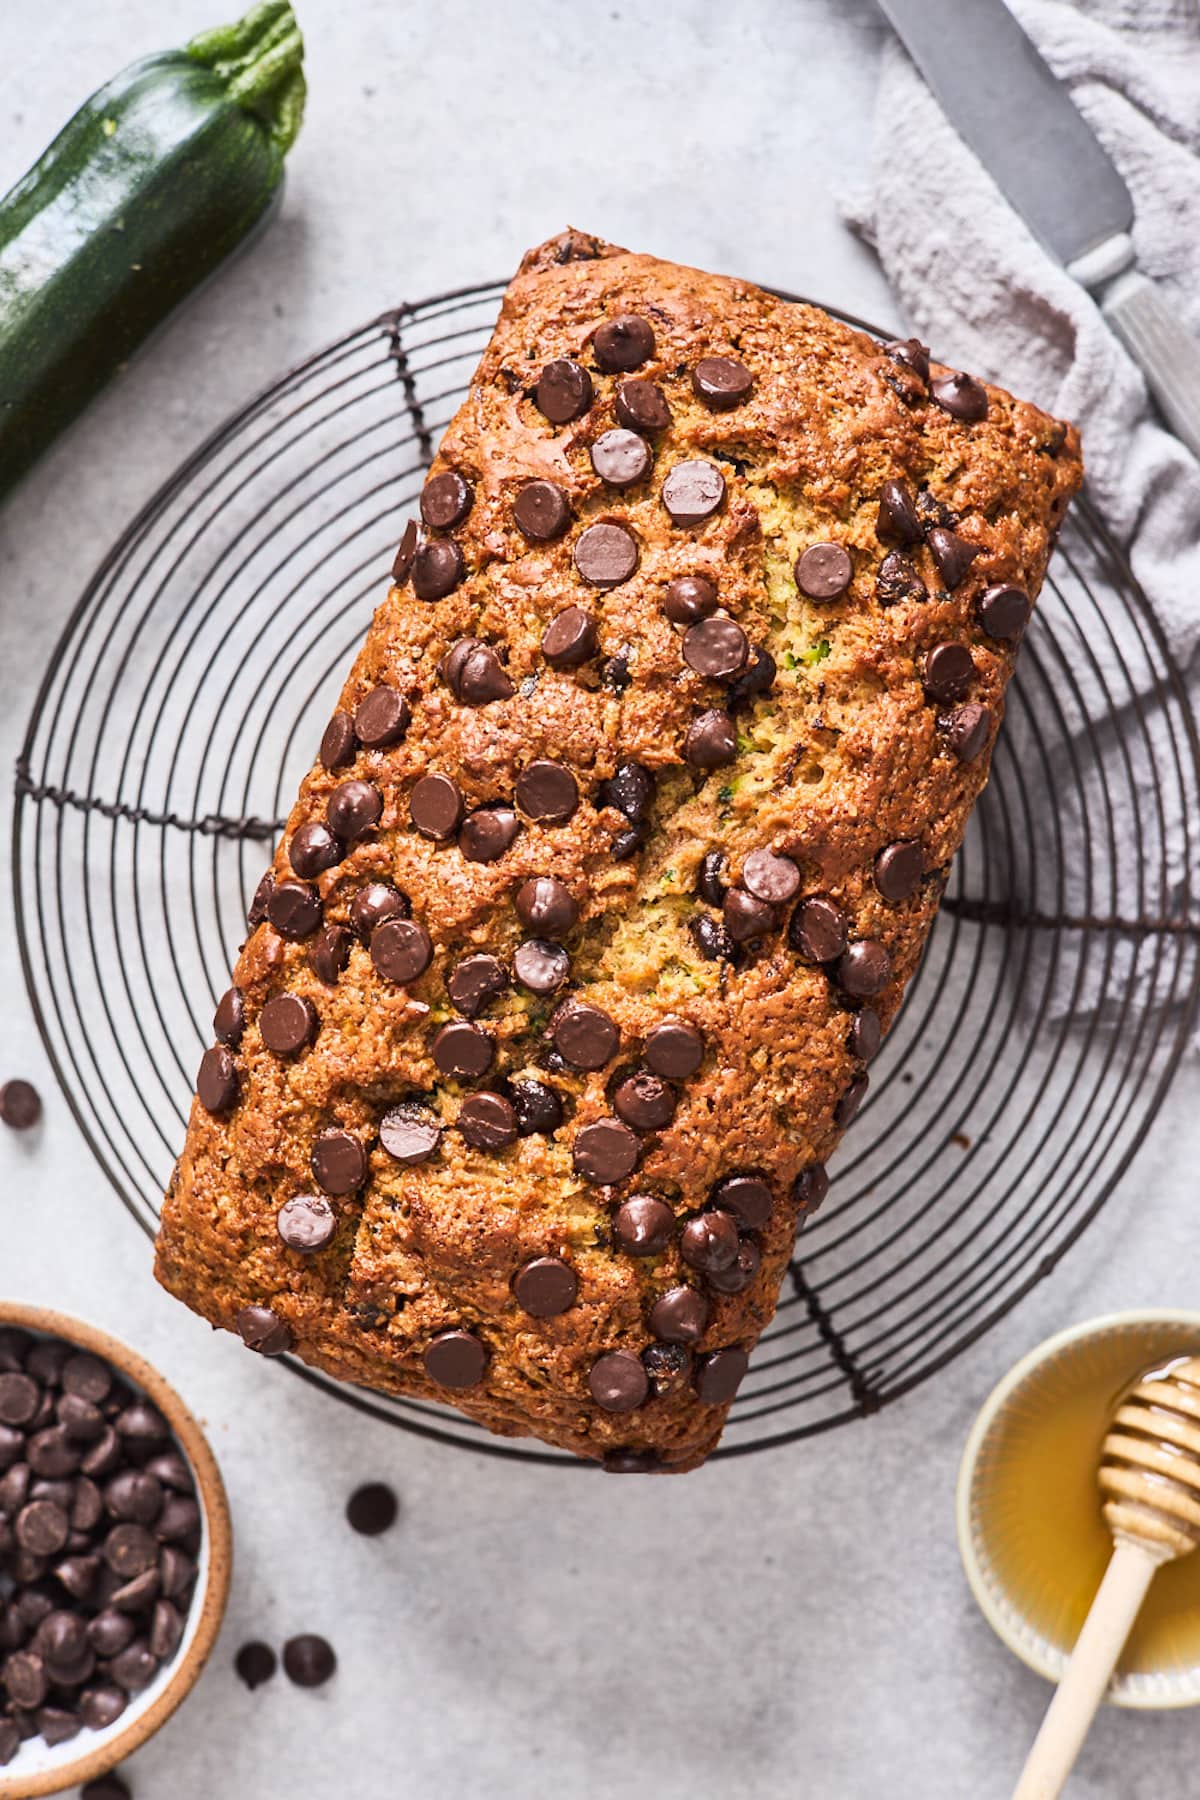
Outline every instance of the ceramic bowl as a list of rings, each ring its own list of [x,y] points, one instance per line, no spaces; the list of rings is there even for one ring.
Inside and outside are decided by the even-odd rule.
[[[1057,1411],[1065,1419],[1073,1398],[1095,1385],[1098,1364],[1116,1357],[1130,1380],[1153,1362],[1200,1352],[1200,1313],[1173,1309],[1150,1309],[1096,1318],[1052,1336],[1022,1359],[991,1393],[974,1424],[961,1460],[956,1497],[957,1536],[967,1580],[985,1617],[1002,1641],[1035,1672],[1056,1683],[1063,1675],[1068,1653],[1031,1615],[1029,1600],[1018,1596],[1009,1570],[1022,1523],[1012,1507],[1009,1473],[1027,1435]],[[1135,1708],[1180,1707],[1200,1703],[1200,1652],[1183,1651],[1160,1666],[1127,1671],[1119,1665],[1106,1697],[1115,1704]],[[1070,1478],[1093,1480],[1091,1469],[1074,1472]],[[1060,1598],[1048,1589],[1040,1597],[1049,1602]],[[1098,1456],[1101,1423],[1093,1446]]]
[[[27,1800],[77,1787],[113,1768],[131,1754],[164,1724],[193,1687],[212,1649],[225,1610],[232,1564],[232,1535],[226,1495],[216,1461],[194,1417],[164,1378],[134,1351],[93,1325],[40,1307],[0,1304],[0,1325],[15,1326],[36,1335],[60,1337],[106,1360],[163,1413],[193,1473],[202,1516],[202,1538],[198,1559],[198,1578],[181,1644],[174,1658],[162,1667],[149,1687],[131,1699],[120,1719],[102,1731],[85,1730],[53,1748],[37,1737],[24,1741],[13,1760],[0,1769],[0,1800]]]

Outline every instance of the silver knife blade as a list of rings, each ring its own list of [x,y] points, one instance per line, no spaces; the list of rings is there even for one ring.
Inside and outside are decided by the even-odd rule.
[[[1134,209],[1126,184],[1071,99],[1002,0],[878,0],[950,120],[1039,239],[1065,266],[1133,225]]]

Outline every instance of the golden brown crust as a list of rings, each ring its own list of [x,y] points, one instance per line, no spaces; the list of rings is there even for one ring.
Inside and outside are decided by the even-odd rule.
[[[735,884],[751,851],[767,847],[797,861],[803,895],[828,894],[849,918],[852,938],[884,945],[893,975],[875,1004],[886,1030],[915,967],[970,808],[983,785],[1014,649],[982,631],[977,601],[989,585],[1013,582],[1034,595],[1080,470],[1076,433],[991,387],[986,419],[965,423],[931,401],[922,380],[862,333],[752,288],[568,233],[528,254],[508,291],[496,332],[433,467],[465,475],[475,494],[467,519],[448,532],[465,555],[466,576],[448,597],[424,603],[407,580],[389,590],[342,693],[346,712],[382,682],[408,695],[413,717],[402,743],[308,775],[273,866],[277,883],[291,877],[286,844],[348,776],[373,781],[383,793],[381,825],[315,881],[327,923],[345,923],[352,897],[369,880],[395,883],[433,940],[431,967],[407,987],[382,978],[361,941],[334,986],[312,973],[307,949],[260,923],[236,963],[248,1024],[234,1055],[241,1098],[222,1119],[195,1102],[183,1157],[164,1208],[157,1267],[162,1283],[213,1322],[229,1328],[247,1303],[271,1307],[305,1360],[372,1388],[449,1400],[495,1431],[534,1434],[591,1459],[629,1445],[678,1470],[696,1465],[716,1443],[728,1408],[700,1401],[690,1376],[624,1415],[597,1406],[587,1380],[598,1355],[649,1346],[648,1306],[668,1287],[702,1281],[681,1259],[679,1230],[731,1170],[761,1170],[775,1195],[756,1277],[738,1295],[715,1295],[701,1351],[752,1345],[772,1314],[798,1222],[792,1183],[836,1148],[838,1104],[863,1071],[847,1042],[853,1014],[832,976],[791,948],[785,920],[732,961],[703,958],[691,927],[721,915],[694,894],[702,856],[719,851]],[[455,1016],[445,981],[464,954],[486,950],[507,965],[523,936],[513,898],[526,877],[551,874],[568,886],[581,914],[568,936],[572,997],[604,1010],[621,1031],[618,1054],[592,1074],[562,1065],[544,1035],[551,1004],[513,985],[480,1015],[497,1053],[482,1084],[439,1076],[429,1049],[438,1025]],[[721,609],[779,664],[775,686],[737,711],[737,760],[704,776],[683,761],[687,727],[726,691],[688,667],[661,600],[668,580],[702,572],[717,582]],[[580,1128],[612,1113],[613,1073],[635,1067],[648,1030],[669,1015],[690,1021],[704,1036],[703,1068],[681,1084],[673,1123],[643,1138],[638,1173],[610,1192],[573,1172],[572,1145]],[[415,780],[431,771],[454,777],[469,807],[513,800],[518,774],[537,757],[572,769],[582,803],[560,826],[529,821],[498,862],[476,863],[413,830],[407,805]],[[673,413],[646,480],[619,491],[595,475],[588,449],[613,424],[618,375],[597,370],[592,334],[607,318],[640,314],[654,329],[654,355],[636,374],[660,384]],[[906,551],[929,596],[880,605],[878,509],[884,482],[898,480],[978,551],[963,581],[947,592],[926,542]],[[306,1256],[281,1243],[275,1217],[285,1199],[314,1190],[309,1160],[316,1133],[336,1124],[369,1149],[369,1177],[358,1193],[332,1200],[337,1226],[330,1247]],[[525,1075],[556,1089],[567,1106],[562,1128],[492,1151],[469,1148],[453,1124],[468,1092]],[[987,749],[964,763],[923,685],[924,656],[938,642],[965,644],[975,665],[968,701],[990,709]],[[609,518],[629,526],[639,547],[635,574],[607,591],[586,585],[572,557],[582,529]],[[464,636],[495,645],[515,691],[484,706],[462,705],[438,665]],[[649,840],[627,861],[612,852],[628,822],[597,790],[630,758],[658,776]],[[662,1255],[634,1258],[612,1241],[613,1206],[636,1189],[668,1200],[678,1227]],[[382,1112],[413,1096],[433,1107],[445,1127],[436,1155],[415,1168],[394,1161],[377,1140]],[[725,478],[725,504],[702,525],[674,524],[660,496],[667,471],[690,458],[714,462]],[[532,1318],[512,1296],[513,1275],[526,1260],[551,1254],[571,1263],[580,1281],[577,1302],[555,1318]],[[475,1332],[489,1354],[482,1382],[454,1394],[428,1379],[421,1360],[432,1336],[459,1326]],[[265,1000],[285,990],[308,998],[320,1019],[314,1047],[284,1058],[264,1047],[257,1022]],[[531,395],[543,365],[566,356],[591,370],[594,403],[571,424],[550,424]],[[528,542],[513,522],[513,499],[530,479],[552,480],[568,495],[573,521],[557,542]],[[597,621],[600,653],[577,669],[550,669],[540,647],[546,624],[567,605],[583,605]],[[805,547],[829,540],[850,550],[854,576],[845,596],[819,603],[799,594],[792,567]],[[754,376],[749,399],[714,412],[692,390],[700,357],[736,357]],[[911,897],[889,904],[872,875],[881,847],[917,840],[928,872]]]

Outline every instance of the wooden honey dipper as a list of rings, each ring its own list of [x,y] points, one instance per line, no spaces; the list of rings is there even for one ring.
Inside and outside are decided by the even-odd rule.
[[[1189,1554],[1200,1542],[1200,1357],[1190,1357],[1150,1371],[1122,1400],[1104,1440],[1098,1480],[1104,1498],[1103,1513],[1115,1540],[1113,1554],[1015,1790],[1013,1800],[1056,1800],[1069,1776],[1156,1570],[1164,1563]]]

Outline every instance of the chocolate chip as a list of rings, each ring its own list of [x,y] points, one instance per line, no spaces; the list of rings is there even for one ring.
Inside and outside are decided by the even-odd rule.
[[[979,599],[977,609],[981,627],[990,638],[1003,642],[1015,642],[1020,639],[1031,615],[1032,604],[1028,595],[1023,589],[1011,584],[997,584],[987,588]]]
[[[115,1433],[110,1428],[96,1443],[88,1448],[80,1464],[81,1472],[90,1477],[103,1476],[111,1472],[119,1463],[121,1456],[120,1445]]]
[[[644,1057],[649,1068],[658,1075],[671,1080],[684,1080],[697,1072],[703,1060],[704,1044],[701,1033],[694,1027],[678,1020],[667,1019],[652,1028],[645,1038]]]
[[[298,881],[286,880],[276,885],[266,906],[266,917],[277,933],[287,941],[300,942],[312,936],[322,923],[322,908],[316,892],[306,884]]]
[[[438,1149],[442,1129],[437,1116],[427,1109],[410,1102],[393,1107],[380,1119],[379,1134],[381,1146],[394,1159],[406,1165],[417,1165],[429,1159]]]
[[[763,848],[749,853],[743,867],[743,885],[755,898],[773,905],[782,905],[794,897],[800,887],[800,872],[794,861]]]
[[[589,1370],[588,1387],[597,1405],[607,1412],[620,1414],[634,1411],[648,1398],[649,1380],[640,1358],[629,1351],[618,1350],[601,1354]]]
[[[475,1018],[491,1000],[508,988],[508,979],[503,967],[495,957],[482,953],[466,957],[456,965],[447,982],[447,990],[453,1004],[466,1018]]]
[[[110,1568],[125,1579],[129,1579],[157,1566],[158,1548],[154,1538],[146,1527],[136,1522],[121,1522],[111,1529],[104,1540],[103,1555]]]
[[[304,879],[310,879],[335,866],[343,859],[345,853],[343,844],[326,825],[319,822],[310,822],[300,827],[291,839],[289,846],[289,860],[294,873]]]
[[[929,353],[928,348],[919,340],[914,337],[904,340],[894,340],[884,344],[883,349],[886,356],[899,365],[906,368],[924,384],[928,384],[930,374]]]
[[[723,960],[731,962],[736,959],[738,952],[723,925],[704,914],[689,921],[689,929],[700,953],[704,959],[710,961]]]
[[[409,520],[406,525],[396,552],[391,571],[392,581],[398,585],[403,585],[410,575],[418,544],[418,534],[415,521]]]
[[[446,774],[434,773],[421,777],[416,783],[410,796],[409,806],[411,822],[420,834],[437,842],[445,842],[456,835],[463,815],[462,794],[456,782]]]
[[[555,541],[564,534],[570,524],[571,514],[568,499],[562,488],[549,480],[535,480],[524,484],[513,505],[513,517],[519,529],[526,538],[535,542]]]
[[[725,480],[719,466],[706,460],[692,459],[676,463],[667,476],[662,488],[662,501],[674,523],[680,526],[689,527],[701,524],[719,509],[725,497]]]
[[[569,977],[570,967],[568,954],[562,947],[544,940],[530,939],[519,945],[513,957],[514,975],[520,984],[538,994],[552,993],[564,984]]]
[[[323,734],[319,750],[319,759],[326,770],[333,771],[352,763],[357,753],[358,741],[353,719],[349,713],[339,710],[334,712]]]
[[[747,399],[753,387],[753,375],[740,360],[728,357],[710,357],[699,360],[692,372],[692,386],[694,392],[711,411],[730,411]]]
[[[409,920],[391,919],[377,927],[370,940],[370,956],[376,971],[387,980],[400,984],[410,983],[418,979],[432,961],[433,947],[428,932],[418,923]]]
[[[573,815],[579,803],[578,787],[574,775],[565,766],[546,759],[539,759],[529,764],[519,775],[516,782],[516,800],[522,811],[533,820],[550,824],[562,824]]]
[[[550,1255],[529,1260],[518,1269],[513,1281],[513,1292],[519,1306],[534,1318],[547,1318],[561,1315],[574,1305],[578,1292],[578,1278],[574,1269],[562,1259]]]
[[[628,1447],[606,1449],[601,1465],[604,1472],[624,1474],[631,1473],[658,1473],[662,1467],[657,1452],[651,1449],[636,1449]]]
[[[129,1644],[137,1634],[137,1625],[131,1617],[111,1608],[106,1608],[94,1616],[87,1625],[87,1636],[89,1644],[99,1656],[108,1659],[117,1654]]]
[[[726,703],[731,711],[748,704],[756,697],[769,691],[776,679],[777,667],[775,660],[767,650],[755,646],[751,650],[749,663],[736,677],[729,686]]]
[[[354,724],[358,738],[365,747],[375,750],[387,748],[401,741],[409,728],[411,717],[410,703],[399,691],[388,685],[380,685],[369,691],[359,703],[354,716]]]
[[[361,1485],[350,1495],[344,1512],[352,1531],[365,1536],[378,1536],[390,1529],[395,1523],[398,1513],[398,1502],[394,1490],[384,1483],[374,1482]]]
[[[518,916],[528,928],[553,938],[561,937],[575,925],[579,915],[578,905],[565,885],[552,876],[533,876],[524,881],[516,893],[515,905]]]
[[[975,676],[975,666],[969,650],[961,643],[945,642],[936,645],[927,652],[924,660],[923,677],[925,690],[930,699],[939,704],[950,704],[965,697]]]
[[[17,1078],[0,1085],[0,1120],[12,1130],[31,1130],[40,1120],[42,1109],[40,1095],[30,1082]]]
[[[138,1469],[123,1469],[106,1484],[103,1497],[105,1509],[115,1521],[152,1524],[161,1510],[164,1498],[162,1486],[149,1472]]]
[[[824,602],[841,597],[849,587],[853,576],[853,565],[848,552],[841,543],[825,542],[809,546],[798,558],[795,565],[795,577],[799,590],[814,601]]]
[[[955,532],[941,527],[933,527],[927,534],[927,542],[940,575],[947,589],[953,590],[962,582],[971,564],[980,553],[980,546],[972,544]]]
[[[82,1720],[78,1714],[63,1706],[50,1705],[39,1708],[35,1716],[37,1728],[47,1745],[52,1747],[75,1737],[82,1728]]]
[[[555,359],[545,365],[538,380],[534,395],[535,403],[546,419],[555,424],[566,424],[586,413],[593,402],[593,384],[587,370],[571,359]]]
[[[646,834],[645,828],[640,826],[623,830],[612,840],[611,853],[614,861],[621,862],[628,860],[642,847]]]
[[[673,1092],[661,1078],[647,1071],[638,1071],[622,1080],[613,1094],[613,1107],[618,1116],[637,1130],[647,1132],[662,1130],[672,1122],[676,1108],[676,1098]]]
[[[10,1426],[19,1427],[30,1424],[35,1417],[41,1396],[37,1383],[24,1373],[8,1372],[0,1375],[0,1422]]]
[[[328,1201],[321,1196],[295,1195],[285,1202],[276,1215],[276,1223],[279,1237],[288,1249],[306,1254],[312,1254],[326,1247],[333,1237],[336,1229],[336,1216]]]
[[[487,1366],[488,1356],[484,1345],[472,1332],[462,1329],[450,1329],[440,1333],[431,1340],[424,1353],[423,1362],[426,1374],[439,1385],[456,1390],[463,1390],[477,1385],[482,1379]]]
[[[464,574],[464,559],[459,545],[451,539],[437,538],[426,543],[417,551],[412,570],[413,591],[419,599],[429,602],[437,601],[449,595],[460,584]]]
[[[617,1027],[609,1015],[600,1008],[572,1001],[560,1008],[551,1023],[550,1034],[558,1051],[570,1066],[585,1070],[595,1070],[604,1066],[618,1050],[620,1034]]]
[[[461,640],[445,659],[445,677],[453,694],[465,704],[476,707],[511,698],[515,689],[494,648],[475,640]]]
[[[843,1129],[849,1124],[859,1109],[869,1087],[869,1078],[865,1072],[853,1078],[837,1103],[834,1114],[835,1124]]]
[[[516,1116],[518,1132],[522,1137],[537,1134],[549,1135],[558,1129],[564,1119],[561,1099],[554,1089],[535,1081],[527,1080],[512,1083],[508,1089]]]
[[[921,541],[923,534],[922,524],[911,493],[906,484],[898,480],[888,480],[881,488],[876,527],[877,535],[882,542],[902,546],[915,545]]]
[[[710,1195],[711,1203],[721,1209],[735,1214],[744,1226],[752,1230],[760,1230],[766,1225],[773,1207],[773,1195],[764,1177],[752,1171],[735,1173],[724,1177],[715,1184]]]
[[[648,1323],[656,1337],[667,1342],[690,1346],[700,1341],[707,1326],[710,1312],[709,1302],[699,1290],[688,1286],[677,1286],[660,1295],[650,1310]]]
[[[383,797],[380,791],[373,783],[359,779],[352,779],[338,785],[331,793],[327,801],[326,816],[330,827],[342,840],[351,841],[372,830],[378,825],[382,813]]]
[[[420,499],[420,512],[425,525],[436,530],[449,530],[463,523],[471,510],[474,500],[474,490],[470,483],[456,471],[445,471],[427,478]]]
[[[606,658],[600,666],[601,683],[610,691],[617,694],[625,692],[631,684],[632,678],[629,667],[628,652]]]
[[[952,372],[932,378],[930,385],[931,396],[937,405],[961,422],[974,423],[987,417],[989,406],[987,391],[982,384],[969,375],[961,372]]]
[[[888,607],[907,601],[918,602],[928,599],[927,588],[909,558],[898,552],[891,552],[884,558],[877,576],[875,591],[876,599],[881,606]]]
[[[252,1640],[241,1646],[235,1656],[235,1669],[240,1679],[252,1691],[271,1679],[277,1669],[277,1660],[274,1650],[265,1643]]]
[[[871,1007],[864,1007],[853,1017],[848,1038],[850,1052],[864,1062],[870,1062],[878,1052],[882,1041],[882,1028],[879,1016]]]
[[[468,861],[489,863],[499,859],[515,840],[519,830],[519,822],[514,811],[506,806],[480,807],[466,818],[460,830],[458,844],[461,853]]]
[[[35,1555],[48,1556],[56,1554],[66,1543],[70,1528],[67,1515],[49,1499],[32,1500],[17,1514],[14,1526],[16,1541],[24,1549]]]
[[[718,602],[718,587],[709,577],[701,575],[675,577],[667,586],[663,600],[663,612],[673,623],[691,624],[709,617],[716,609]]]
[[[277,1055],[284,1056],[292,1055],[311,1044],[317,1033],[319,1022],[315,1007],[307,998],[293,993],[286,993],[272,997],[263,1007],[259,1021],[260,1032],[264,1046]]]
[[[0,1674],[12,1705],[31,1710],[41,1705],[48,1691],[49,1683],[44,1663],[41,1657],[32,1651],[16,1651],[6,1659]]]
[[[725,1404],[734,1398],[748,1369],[749,1354],[741,1347],[733,1346],[715,1351],[698,1359],[694,1384],[698,1397],[706,1404]]]
[[[293,1341],[290,1328],[270,1307],[262,1305],[249,1305],[240,1309],[234,1320],[235,1327],[247,1347],[265,1356],[275,1356],[290,1350]]]
[[[559,612],[546,628],[541,639],[541,648],[546,661],[555,669],[571,669],[582,665],[597,654],[599,645],[595,621],[590,614],[580,607],[572,605]]]
[[[55,1577],[67,1593],[78,1602],[86,1602],[92,1593],[101,1568],[100,1559],[96,1556],[76,1553],[64,1559],[55,1566]]]
[[[489,1152],[495,1152],[505,1148],[519,1136],[515,1109],[503,1095],[493,1092],[485,1092],[469,1096],[460,1109],[456,1124],[462,1136],[472,1147]]]
[[[655,351],[655,336],[649,322],[639,315],[626,314],[604,323],[595,332],[592,343],[597,365],[604,373],[629,372],[639,367],[653,356]]]
[[[184,1621],[178,1610],[170,1601],[161,1598],[154,1604],[148,1636],[148,1646],[151,1654],[162,1660],[174,1655],[182,1639],[184,1627]]]
[[[702,857],[697,876],[696,889],[699,896],[712,906],[722,907],[728,886],[723,879],[726,863],[725,855],[719,851],[709,851]]]
[[[206,1051],[201,1061],[196,1079],[196,1092],[202,1106],[213,1116],[221,1116],[232,1110],[239,1098],[239,1080],[233,1058],[228,1049],[219,1045]]]
[[[835,974],[839,985],[849,994],[857,998],[871,998],[881,992],[889,983],[892,973],[890,956],[884,945],[876,940],[862,939],[851,943],[838,962]]]
[[[308,962],[313,972],[325,985],[334,986],[347,965],[352,941],[352,934],[346,927],[339,925],[325,926],[311,941],[308,950]]]
[[[718,1209],[705,1212],[684,1224],[680,1239],[680,1252],[685,1263],[702,1273],[717,1272],[730,1267],[736,1259],[739,1243],[738,1224],[732,1214]]]
[[[119,1412],[114,1421],[116,1431],[125,1442],[145,1450],[164,1442],[168,1436],[168,1429],[162,1415],[146,1401],[136,1399]]]
[[[732,887],[726,894],[723,909],[723,922],[729,936],[735,944],[747,943],[775,930],[778,924],[776,913],[771,906],[739,887]]]
[[[300,1634],[289,1639],[284,1643],[282,1660],[285,1674],[295,1685],[306,1688],[321,1686],[331,1678],[336,1671],[337,1661],[334,1650],[324,1637],[314,1634]]]
[[[577,1133],[572,1146],[573,1165],[576,1173],[594,1185],[610,1185],[626,1179],[636,1167],[639,1151],[638,1139],[630,1129],[615,1118],[602,1118],[581,1128]]]
[[[388,920],[410,918],[411,908],[408,898],[388,883],[373,882],[367,884],[357,892],[349,908],[349,923],[361,939],[368,942],[376,928]]]
[[[638,1194],[630,1197],[619,1207],[613,1219],[613,1232],[616,1243],[626,1252],[638,1257],[659,1255],[667,1249],[674,1235],[675,1219],[671,1206],[659,1198],[648,1194]]]
[[[621,584],[632,576],[638,566],[638,547],[633,535],[623,526],[608,521],[587,526],[576,543],[574,554],[575,565],[581,577],[591,585],[601,588],[610,588]]]
[[[247,912],[247,923],[252,931],[266,916],[269,902],[274,891],[275,883],[273,872],[268,870],[259,881]]]
[[[672,422],[670,407],[660,386],[642,377],[619,382],[615,396],[615,413],[620,424],[630,430],[649,435],[660,433],[669,428]]]
[[[22,1733],[16,1721],[8,1717],[0,1716],[0,1767],[7,1765],[15,1758],[22,1742]]]
[[[690,766],[703,770],[710,770],[727,765],[736,759],[737,751],[736,728],[729,714],[719,709],[710,709],[696,716],[688,727],[684,745],[684,757]]]
[[[712,1291],[727,1296],[735,1295],[744,1291],[756,1278],[761,1266],[762,1254],[758,1243],[751,1237],[743,1237],[740,1242],[738,1252],[734,1262],[728,1269],[710,1273],[704,1278]]]
[[[873,869],[875,886],[883,898],[893,903],[899,903],[910,897],[918,888],[925,872],[924,856],[920,843],[909,840],[900,840],[885,847],[876,856]]]
[[[652,460],[650,449],[644,438],[631,431],[619,428],[606,432],[591,446],[590,455],[595,473],[609,485],[621,489],[629,487],[644,479],[649,472]]]
[[[218,1004],[213,1017],[214,1034],[220,1042],[231,1048],[236,1048],[240,1043],[246,1023],[244,996],[239,988],[232,986],[224,994]]]
[[[974,761],[982,754],[990,739],[993,723],[992,714],[986,706],[976,703],[971,703],[958,708],[940,723],[946,731],[951,749],[961,762],[968,764]]]
[[[435,1035],[432,1046],[432,1057],[437,1068],[443,1076],[477,1079],[486,1073],[493,1059],[495,1047],[493,1038],[476,1025],[463,1021],[451,1021],[442,1026]]]
[[[128,1703],[126,1694],[114,1684],[107,1683],[86,1689],[80,1696],[80,1713],[85,1725],[95,1731],[100,1731],[115,1723],[125,1710]],[[86,1784],[81,1791],[81,1800],[132,1800],[131,1790],[119,1776],[111,1772]]]
[[[168,1450],[155,1456],[145,1465],[146,1471],[164,1486],[178,1492],[191,1493],[195,1487],[185,1461],[177,1452]]]
[[[723,679],[733,675],[745,664],[749,653],[749,644],[743,629],[734,620],[721,616],[713,616],[691,626],[684,635],[682,649],[683,659],[696,672],[708,679]]]

